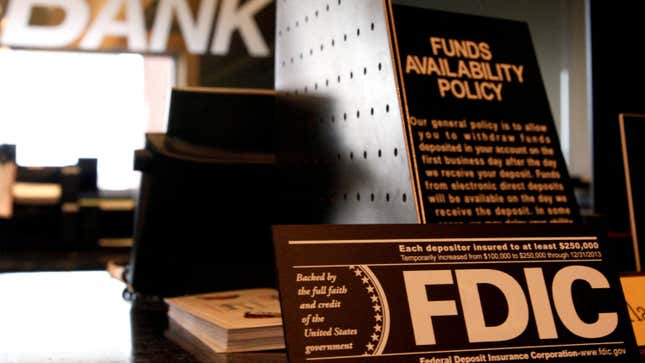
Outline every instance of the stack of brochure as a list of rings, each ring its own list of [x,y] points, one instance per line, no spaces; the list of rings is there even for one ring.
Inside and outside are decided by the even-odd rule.
[[[277,290],[265,288],[230,291],[186,296],[165,299],[170,308],[168,312],[169,324],[168,336],[175,341],[179,338],[191,341],[193,345],[197,345],[215,352],[233,352],[280,349],[285,348],[279,299]]]

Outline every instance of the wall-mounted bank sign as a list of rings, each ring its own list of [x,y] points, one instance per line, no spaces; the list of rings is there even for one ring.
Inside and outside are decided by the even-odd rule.
[[[593,233],[575,226],[429,225],[319,225],[315,226],[278,226],[274,228],[277,264],[287,349],[290,362],[341,362],[464,363],[505,361],[594,362],[637,361],[637,352],[617,277],[607,270],[601,243]]]
[[[93,50],[111,50],[158,53],[177,51],[186,51],[193,54],[227,55],[235,48],[243,49],[252,57],[270,57],[272,53],[274,24],[274,0],[57,0],[0,0],[0,17],[0,45],[22,48],[41,48]]]

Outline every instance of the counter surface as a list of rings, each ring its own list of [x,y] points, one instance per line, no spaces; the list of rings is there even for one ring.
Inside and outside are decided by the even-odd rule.
[[[112,279],[106,271],[76,271],[64,272],[6,273],[0,275],[0,362],[200,362],[197,358],[164,336],[167,325],[165,310],[131,303],[122,298],[123,282]],[[286,362],[285,353],[215,354],[207,359],[216,363]]]
[[[134,304],[122,299],[124,284],[111,278],[106,271],[74,271],[67,272],[0,273],[0,362],[48,362],[52,363],[69,362],[194,362],[207,361],[215,363],[286,363],[285,352],[266,352],[204,355],[197,351],[194,355],[183,349],[164,335],[167,326],[166,311],[159,308],[159,304]],[[645,362],[642,349],[640,362]]]

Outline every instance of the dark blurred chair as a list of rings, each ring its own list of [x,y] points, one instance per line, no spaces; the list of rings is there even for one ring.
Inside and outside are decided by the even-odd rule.
[[[273,254],[270,226],[277,221],[279,207],[277,177],[278,172],[275,151],[276,137],[273,92],[261,90],[203,89],[176,89],[172,92],[167,134],[146,134],[146,148],[135,153],[135,168],[143,173],[137,209],[134,242],[127,278],[132,292],[142,295],[167,296],[259,286],[275,286]]]

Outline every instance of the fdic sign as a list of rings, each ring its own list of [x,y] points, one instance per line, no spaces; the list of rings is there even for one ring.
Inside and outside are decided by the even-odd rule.
[[[249,55],[256,57],[270,57],[272,51],[266,39],[272,37],[273,27],[262,29],[257,20],[258,14],[273,7],[273,0],[161,0],[152,2],[145,0],[9,0],[6,5],[0,26],[0,45],[24,48],[57,48],[91,50],[101,50],[105,39],[111,37],[124,38],[127,44],[124,51],[160,53],[185,49],[170,49],[169,40],[174,24],[178,26],[186,51],[195,54],[228,55],[234,35],[238,33]],[[45,10],[57,13],[55,23],[33,24],[34,13]]]
[[[275,250],[287,349],[290,362],[322,360],[329,363],[471,363],[506,361],[561,362],[632,362],[638,360],[629,321],[617,278],[607,267],[604,249],[594,231],[579,225],[481,225],[469,224],[401,225],[318,225],[274,226]]]

